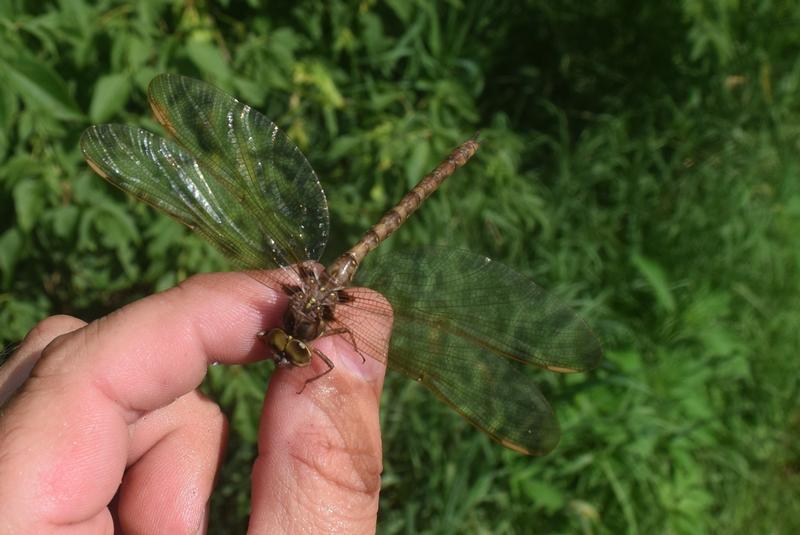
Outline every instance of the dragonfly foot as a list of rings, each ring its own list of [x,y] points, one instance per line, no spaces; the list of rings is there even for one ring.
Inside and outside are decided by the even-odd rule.
[[[323,360],[328,367],[328,369],[317,375],[311,378],[306,380],[301,388],[297,393],[298,395],[302,393],[305,389],[308,384],[317,380],[331,372],[335,367],[331,360],[323,353],[316,349],[312,350]]]

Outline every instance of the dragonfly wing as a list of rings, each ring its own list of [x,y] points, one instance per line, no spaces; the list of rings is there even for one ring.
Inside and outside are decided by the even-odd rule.
[[[238,202],[227,189],[215,186],[214,181],[195,159],[175,143],[144,130],[122,125],[98,125],[87,128],[80,141],[85,158],[96,172],[123,190],[163,211],[205,237],[231,258],[248,267],[262,267],[267,260],[263,253],[270,246],[262,241],[267,238],[252,217],[240,210],[229,211],[229,207]]]
[[[397,314],[390,344],[389,366],[422,383],[471,423],[505,446],[528,455],[543,455],[555,448],[560,438],[558,422],[549,404],[534,381],[524,371],[521,364],[498,358],[488,352],[464,346],[463,340],[450,334],[439,334],[425,340],[418,340],[420,329],[429,334],[430,325],[423,326],[415,319]],[[460,351],[459,358],[453,358],[455,351]]]
[[[356,276],[356,283],[379,291],[391,302],[394,313],[394,324],[389,353],[389,365],[420,381],[475,425],[506,446],[528,454],[544,454],[556,446],[559,436],[558,424],[549,405],[524,366],[530,364],[560,372],[585,370],[597,365],[601,356],[599,343],[584,322],[565,306],[526,277],[495,261],[463,250],[434,249],[415,253],[395,253],[368,260]]]
[[[374,291],[363,288],[347,288],[345,292],[346,298],[336,306],[335,319],[328,323],[330,328],[344,330],[343,338],[351,343],[360,354],[386,363],[383,342],[385,335],[383,331],[394,315],[394,320],[389,347],[388,365],[422,383],[474,425],[504,445],[526,454],[545,454],[555,447],[561,435],[554,413],[539,389],[525,373],[523,364],[498,357],[467,342],[447,330],[447,325],[433,323],[426,317],[401,307],[393,308],[386,299],[377,298]],[[379,281],[370,280],[368,285],[386,291]],[[397,295],[389,291],[385,296],[390,300]]]
[[[393,311],[391,303],[371,289],[348,287],[343,292],[344,298],[340,300],[336,307],[333,319],[328,321],[328,329],[343,332],[345,340],[351,342],[357,351],[364,357],[368,356],[385,364],[387,360],[385,341],[385,331],[388,325],[392,324]]]
[[[161,74],[153,79],[148,88],[148,97],[155,117],[196,160],[227,188],[247,198],[254,211],[250,216],[264,219],[262,223],[275,243],[278,253],[293,253],[291,258],[276,258],[278,265],[311,259],[316,260],[321,256],[328,236],[329,226],[327,203],[317,176],[299,148],[267,117],[208,83],[174,74]]]
[[[167,213],[203,235],[241,266],[251,268],[280,267],[319,257],[327,240],[329,226],[326,200],[317,176],[297,147],[266,117],[209,84],[176,75],[157,76],[149,86],[149,99],[156,117],[176,139],[177,143],[139,129],[115,125],[92,126],[82,135],[81,144],[84,155],[94,169],[117,186]]]

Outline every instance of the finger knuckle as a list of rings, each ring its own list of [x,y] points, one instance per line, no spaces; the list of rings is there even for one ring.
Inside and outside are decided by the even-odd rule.
[[[86,325],[86,323],[79,319],[68,315],[54,315],[39,321],[27,334],[23,343],[31,342],[35,342],[46,345],[59,336],[73,331]]]

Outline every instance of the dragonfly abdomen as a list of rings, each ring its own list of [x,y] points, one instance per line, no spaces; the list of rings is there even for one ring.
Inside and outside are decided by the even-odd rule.
[[[401,226],[442,183],[459,168],[463,166],[477,151],[480,144],[476,136],[466,141],[454,150],[430,173],[421,179],[419,183],[413,188],[373,226],[364,235],[354,246],[336,260],[326,271],[336,286],[346,286],[352,279],[359,265],[365,256]]]

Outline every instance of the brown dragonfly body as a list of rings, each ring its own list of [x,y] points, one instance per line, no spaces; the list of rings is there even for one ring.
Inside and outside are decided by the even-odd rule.
[[[429,174],[424,177],[353,246],[321,273],[311,267],[303,266],[298,267],[299,285],[284,285],[283,289],[289,297],[283,327],[261,332],[259,336],[272,350],[274,359],[279,366],[305,367],[311,363],[311,350],[305,343],[323,336],[335,334],[350,334],[352,343],[358,352],[358,346],[352,334],[345,328],[328,329],[328,322],[334,319],[336,304],[349,301],[348,295],[343,291],[351,282],[362,260],[403,224],[441,184],[477,152],[479,145],[477,135],[459,146]],[[305,381],[303,387],[329,373],[335,366],[323,352],[313,350],[328,366],[327,370]]]
[[[522,273],[482,255],[451,247],[433,247],[365,256],[397,229],[447,177],[471,158],[480,144],[475,138],[460,145],[357,242],[325,270],[318,262],[328,241],[330,225],[327,201],[316,173],[298,147],[267,117],[209,84],[173,74],[160,74],[150,84],[147,95],[156,117],[173,139],[127,125],[95,125],[82,134],[81,147],[90,166],[113,184],[170,215],[210,241],[235,263],[267,286],[287,296],[283,325],[258,334],[280,366],[309,367],[315,354],[329,369],[305,382],[316,380],[334,367],[329,358],[305,342],[341,333],[362,357],[370,357],[418,381],[489,436],[508,447],[527,454],[543,454],[555,448],[560,435],[557,419],[529,368],[565,373],[594,369],[602,359],[599,341],[580,317]],[[384,325],[393,322],[387,357]]]

